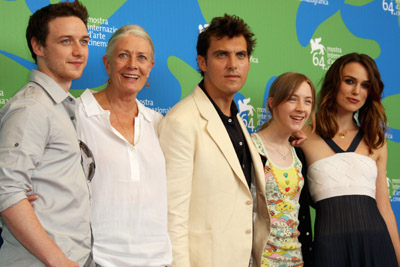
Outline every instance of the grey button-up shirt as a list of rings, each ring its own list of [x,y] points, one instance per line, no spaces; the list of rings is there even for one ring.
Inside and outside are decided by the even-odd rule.
[[[48,234],[62,250],[69,259],[76,261],[82,266],[89,257],[91,247],[90,212],[89,193],[86,178],[81,166],[81,154],[75,127],[76,99],[65,91],[53,80],[43,73],[34,70],[31,74],[29,83],[20,90],[0,111],[0,211],[3,211],[25,198],[28,189],[33,188],[33,193],[38,194],[38,199],[35,203],[34,210],[40,222]],[[43,264],[16,240],[2,220],[4,244],[0,250],[0,266],[43,266]]]

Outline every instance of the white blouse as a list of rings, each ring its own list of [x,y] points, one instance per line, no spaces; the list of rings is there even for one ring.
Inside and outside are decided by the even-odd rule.
[[[110,124],[110,112],[101,108],[90,90],[86,90],[80,97],[81,103],[78,117],[80,124],[79,131],[80,137],[89,147],[92,151],[96,162],[96,172],[90,185],[92,202],[91,219],[94,240],[93,251],[93,256],[96,263],[103,266],[158,266],[171,264],[172,260],[171,246],[167,231],[167,217],[166,172],[165,160],[158,140],[157,127],[162,118],[162,115],[146,107],[137,100],[139,112],[135,120],[135,128],[134,145],[132,145],[117,131]]]

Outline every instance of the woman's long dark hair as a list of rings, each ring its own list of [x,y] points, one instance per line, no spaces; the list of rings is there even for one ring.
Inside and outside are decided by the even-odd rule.
[[[364,133],[364,140],[368,147],[370,153],[384,144],[385,140],[385,131],[387,128],[387,120],[384,108],[381,102],[381,97],[383,92],[384,86],[379,73],[376,63],[372,58],[365,54],[351,53],[338,58],[330,67],[326,74],[320,91],[316,119],[316,132],[324,138],[333,138],[339,129],[336,119],[337,106],[336,99],[339,88],[342,81],[342,73],[343,69],[348,63],[355,62],[364,66],[368,74],[370,85],[368,92],[368,96],[365,103],[358,112],[358,119],[360,127]]]

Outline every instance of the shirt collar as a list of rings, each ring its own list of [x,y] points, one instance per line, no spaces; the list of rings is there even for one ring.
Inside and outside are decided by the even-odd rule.
[[[95,116],[105,114],[109,112],[110,111],[105,110],[99,105],[97,101],[93,95],[96,91],[88,89],[84,91],[80,97],[81,102],[88,116]],[[142,117],[148,121],[152,122],[152,118],[149,113],[145,106],[136,99],[137,100],[135,100],[138,106],[138,117]]]
[[[141,103],[141,102],[136,99],[136,100],[138,107],[138,112],[139,110],[138,116],[143,115],[144,119],[146,119],[146,120],[151,122],[152,121],[152,117],[149,113],[149,111],[150,110],[146,109],[145,105]]]
[[[32,70],[31,74],[30,75],[30,81],[35,83],[41,86],[49,95],[53,100],[54,102],[58,104],[64,101],[67,97],[71,96],[70,94],[64,91],[59,84],[54,81],[54,80],[44,73],[40,71],[36,70]]]
[[[198,85],[203,91],[207,96],[217,111],[220,117],[229,117],[224,114],[223,113],[217,105],[209,95],[205,89],[204,82],[204,80],[202,80]],[[234,117],[236,116],[238,112],[236,104],[232,101],[230,109],[231,111],[231,115],[230,117]]]

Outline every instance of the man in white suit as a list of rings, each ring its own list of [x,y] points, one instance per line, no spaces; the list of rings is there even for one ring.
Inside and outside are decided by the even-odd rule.
[[[256,265],[260,266],[261,254],[268,237],[270,220],[266,206],[263,171],[261,160],[239,115],[233,99],[236,93],[243,87],[250,69],[250,57],[255,44],[254,35],[243,21],[239,17],[226,15],[214,18],[209,26],[199,34],[197,45],[197,60],[203,79],[195,88],[193,93],[174,106],[168,113],[160,125],[160,142],[166,158],[167,168],[168,210],[168,224],[173,251],[173,267],[210,266],[221,267],[248,266],[252,254]],[[256,214],[256,219],[253,226],[253,207]],[[252,197],[251,188],[254,193]]]

